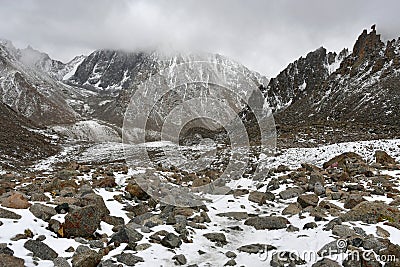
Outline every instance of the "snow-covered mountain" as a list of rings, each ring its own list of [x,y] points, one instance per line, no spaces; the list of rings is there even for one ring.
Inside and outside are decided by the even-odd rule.
[[[63,91],[67,91],[65,85],[54,78],[50,71],[56,68],[61,67],[62,63],[56,63],[46,55],[30,48],[21,50],[17,49],[8,41],[0,41],[0,86],[1,102],[9,106],[23,116],[32,120],[39,124],[47,125],[63,123],[70,123],[76,120],[79,116],[66,101],[67,97]]]
[[[364,30],[356,42],[351,53],[344,50],[338,55],[327,53],[325,49],[321,48],[292,63],[275,78],[271,79],[265,93],[271,106],[275,108],[277,113],[276,118],[282,123],[293,125],[306,122],[327,121],[334,121],[397,125],[400,120],[400,114],[397,109],[400,105],[400,39],[383,42],[373,26],[371,31]]]
[[[214,70],[205,64],[193,65],[193,62],[205,61],[217,63],[225,69],[227,77],[243,76],[261,89],[279,124],[295,125],[319,122],[334,121],[398,125],[400,113],[396,110],[400,105],[400,54],[400,39],[382,42],[374,27],[369,33],[364,29],[350,52],[345,48],[339,53],[329,52],[322,47],[291,63],[276,77],[269,80],[264,76],[250,70],[240,64],[220,55],[210,54],[205,56],[174,54],[165,55],[159,52],[130,52],[110,50],[97,50],[87,56],[78,56],[66,63],[51,59],[48,55],[32,48],[16,49],[10,41],[0,40],[0,101],[21,116],[43,125],[49,125],[59,133],[77,137],[81,140],[100,141],[103,137],[109,140],[116,140],[123,121],[124,114],[133,94],[150,77],[167,69],[165,78],[171,81],[179,76],[190,77],[194,71],[204,76],[211,74]],[[153,112],[149,124],[153,130],[159,130],[159,123],[176,104],[197,96],[201,90],[197,91],[190,87],[181,89],[181,96],[171,95],[161,101]],[[248,110],[244,109],[240,114],[250,128],[254,121],[247,116]],[[185,64],[186,68],[176,68]]]
[[[132,93],[136,91],[139,85],[146,81],[150,76],[167,69],[172,70],[179,64],[186,64],[190,62],[207,61],[213,64],[219,64],[232,73],[241,73],[253,81],[256,86],[265,85],[269,82],[266,77],[250,70],[240,64],[220,55],[184,55],[180,54],[168,55],[157,52],[130,52],[107,50],[98,50],[89,55],[77,68],[75,73],[68,79],[65,82],[71,85],[91,90],[97,93],[97,101],[93,101],[89,104],[95,117],[121,126],[124,113],[131,97]],[[208,69],[207,64],[197,65],[197,73],[209,73],[213,71]],[[190,68],[179,68],[180,72],[190,72]],[[177,73],[169,73],[167,79],[174,77]],[[187,93],[186,98],[194,97],[193,93]],[[189,73],[180,73],[179,75],[186,76],[190,74]]]
[[[27,118],[38,124],[49,126],[59,134],[67,137],[89,142],[117,141],[119,137],[125,111],[133,92],[152,75],[164,69],[171,69],[177,65],[193,61],[204,60],[197,55],[179,55],[172,56],[154,52],[130,52],[103,50],[96,51],[88,56],[78,56],[66,64],[52,59],[46,54],[29,47],[22,49],[16,49],[10,41],[2,40],[0,44],[0,82],[1,102],[15,111],[19,116]],[[264,76],[249,70],[242,65],[219,55],[211,55],[205,60],[211,60],[225,67],[229,74],[242,73],[253,81],[255,88],[262,84],[266,85],[268,81]],[[158,107],[160,114],[171,108],[173,103],[169,102],[163,106]],[[204,64],[197,72],[207,74],[213,71]],[[199,94],[188,90],[184,92],[186,100]],[[173,71],[167,75],[169,80],[177,75]],[[186,68],[186,76],[190,74],[190,68]],[[159,119],[153,117],[153,122]]]

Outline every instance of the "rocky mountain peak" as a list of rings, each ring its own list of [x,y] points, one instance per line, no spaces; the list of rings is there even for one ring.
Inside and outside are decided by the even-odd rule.
[[[376,30],[375,25],[373,25],[369,34],[365,28],[362,33],[358,38],[353,48],[353,56],[357,57],[362,58],[374,55],[376,51],[379,51],[384,45],[385,44],[381,41],[380,34],[377,34]]]
[[[132,86],[132,84],[137,77],[143,76],[147,76],[146,70],[152,69],[154,67],[154,63],[151,58],[151,54],[143,52],[127,52],[115,50],[97,50],[92,53],[86,58],[82,62],[77,68],[75,73],[68,80],[73,84],[102,90],[107,89],[111,90],[126,89]]]
[[[282,111],[292,103],[305,95],[305,92],[316,90],[319,85],[332,73],[336,71],[340,63],[348,52],[345,50],[338,55],[334,52],[328,52],[323,46],[313,51],[308,53],[305,57],[301,57],[297,60],[287,66],[276,78],[272,78],[265,91],[265,94],[268,99],[270,105],[276,113],[277,112]]]
[[[385,43],[381,40],[381,36],[376,31],[375,25],[372,25],[370,33],[365,28],[354,44],[353,51],[350,56],[343,62],[340,73],[343,75],[350,74],[350,76],[354,76],[360,71],[368,70],[372,68],[372,72],[374,73],[382,69],[383,65],[385,64],[385,60],[382,56],[382,51],[385,47]]]
[[[292,123],[299,123],[321,121],[355,121],[363,123],[372,123],[396,125],[399,119],[396,110],[400,103],[399,93],[400,47],[400,41],[392,40],[384,44],[374,25],[369,32],[364,29],[355,43],[351,55],[346,48],[338,54],[334,53],[327,53],[324,60],[324,50],[320,48],[293,62],[275,78],[271,80],[266,92],[270,99],[270,105],[280,111],[277,117],[281,122]],[[335,63],[331,63],[333,59],[335,56]],[[304,85],[306,90],[300,90]]]

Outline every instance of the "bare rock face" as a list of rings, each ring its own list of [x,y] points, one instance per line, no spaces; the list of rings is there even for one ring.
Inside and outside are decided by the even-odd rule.
[[[25,209],[29,208],[32,204],[31,205],[28,201],[22,194],[18,193],[13,193],[12,195],[2,201],[2,206],[10,208],[21,209]]]

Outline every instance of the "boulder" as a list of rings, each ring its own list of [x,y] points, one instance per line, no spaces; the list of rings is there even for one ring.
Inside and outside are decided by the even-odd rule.
[[[342,169],[351,176],[359,174],[365,174],[366,176],[370,176],[374,174],[361,156],[353,152],[346,152],[333,158],[327,162],[324,163],[323,166],[325,169],[335,167]]]
[[[265,204],[267,200],[268,201],[272,201],[275,199],[275,195],[273,193],[267,192],[266,193],[257,191],[253,191],[252,193],[251,191],[248,197],[248,200],[252,202],[254,202],[260,204]]]
[[[225,266],[236,266],[237,264],[235,260],[233,259],[231,259],[227,261],[224,265]]]
[[[236,253],[235,253],[231,251],[227,251],[225,254],[226,257],[231,258],[236,258],[237,257]]]
[[[305,191],[301,188],[299,187],[295,187],[293,188],[289,188],[280,192],[279,195],[281,199],[286,200],[292,198],[297,197]]]
[[[86,194],[79,198],[78,204],[77,202],[76,205],[79,206],[83,207],[91,205],[96,207],[98,209],[97,213],[99,213],[102,218],[106,215],[111,214],[105,204],[103,197],[94,193],[88,193],[90,194]]]
[[[193,181],[192,186],[193,187],[198,187],[206,185],[211,183],[211,179],[208,177],[203,177],[201,178],[197,178]]]
[[[345,238],[350,237],[356,235],[355,229],[354,231],[351,227],[350,227],[346,225],[335,225],[334,227],[333,225],[332,234],[333,234],[341,238]]]
[[[296,202],[297,203],[291,203],[282,211],[282,215],[292,215],[299,214],[301,211],[302,210],[300,204]]]
[[[249,218],[251,216],[246,212],[242,212],[238,211],[240,212],[228,212],[215,214],[220,217],[228,217],[229,219],[242,220]]]
[[[145,200],[149,198],[148,194],[137,184],[135,183],[129,183],[125,188],[125,189],[131,196],[136,197],[140,200]]]
[[[318,225],[314,222],[308,222],[310,223],[306,223],[303,227],[303,230],[313,229],[318,227]]]
[[[72,258],[72,267],[97,267],[100,262],[102,258],[101,254],[97,253],[96,251],[92,250],[89,249],[83,253],[74,253],[73,257]]]
[[[33,204],[29,209],[30,212],[36,217],[45,221],[49,221],[51,217],[57,214],[56,210],[53,207],[47,206],[43,204]]]
[[[376,226],[376,232],[377,236],[384,238],[389,238],[390,236],[390,232],[386,230],[379,226]]]
[[[357,205],[352,209],[346,213],[341,215],[340,218],[343,221],[362,221],[371,224],[375,224],[379,222],[385,222],[390,225],[400,229],[400,211],[395,207],[389,205],[385,203],[378,201],[364,201]]]
[[[328,258],[324,258],[320,260],[313,264],[312,267],[340,267],[341,265],[337,262]]]
[[[325,187],[323,185],[318,182],[314,184],[314,193],[319,196],[325,195],[326,191]]]
[[[347,251],[347,244],[346,240],[344,240],[338,239],[340,240],[335,240],[323,246],[317,253],[320,257],[329,256],[335,254],[339,254]]]
[[[124,226],[123,226],[118,232],[112,235],[110,240],[109,243],[115,242],[122,243],[134,243],[140,241],[143,237],[143,235],[137,231],[136,231],[132,225],[128,224]]]
[[[389,164],[394,164],[396,163],[394,158],[389,155],[384,151],[380,150],[376,150],[378,151],[375,151],[375,155],[374,156],[376,160],[376,163],[380,164],[384,166],[391,165]]]
[[[53,260],[54,267],[70,267],[70,265],[66,258],[62,257],[58,257],[54,259]]]
[[[30,207],[31,205],[28,201],[22,194],[16,192],[14,193],[2,201],[2,206],[10,208],[19,209],[26,209]]]
[[[323,175],[318,171],[312,171],[310,175],[310,177],[308,183],[309,185],[313,186],[317,183],[321,183],[319,184],[323,185],[325,184],[325,179]]]
[[[286,218],[277,216],[267,216],[265,217],[252,217],[247,219],[244,223],[246,225],[252,226],[257,230],[262,230],[266,229],[271,230],[282,229],[287,227],[287,224],[291,224],[290,223]]]
[[[319,197],[315,194],[303,194],[305,195],[300,195],[297,199],[297,201],[303,209],[309,206],[315,207],[317,206],[319,201]]]
[[[273,250],[274,250],[278,249],[274,246],[266,244],[254,243],[256,244],[251,244],[242,246],[237,249],[237,250],[241,252],[245,252],[251,254],[255,254],[262,253]]]
[[[221,246],[221,247],[227,244],[226,238],[224,234],[222,233],[207,233],[202,235],[212,242],[215,242],[217,246]]]
[[[144,262],[144,259],[135,255],[131,253],[122,253],[116,256],[115,256],[118,261],[119,262],[120,262],[127,265],[128,266],[134,266],[138,263],[140,262]]]
[[[273,254],[270,262],[270,266],[273,267],[279,267],[290,266],[303,265],[307,263],[306,261],[302,259],[293,252],[285,251],[281,251]]]
[[[87,237],[92,236],[95,231],[99,228],[102,214],[99,208],[93,205],[89,205],[89,206],[78,208],[73,211],[69,213],[65,216],[65,220],[60,229],[59,232],[61,236],[70,237],[74,236],[75,237]]]
[[[188,262],[187,261],[186,257],[182,254],[180,254],[173,256],[172,260],[173,259],[175,261],[175,265],[184,265]]]
[[[43,193],[32,193],[31,195],[31,199],[30,199],[31,201],[46,202],[50,201],[50,198]]]
[[[76,177],[79,173],[75,170],[68,169],[64,169],[57,172],[56,176],[62,180],[70,180],[72,178]]]
[[[172,233],[169,233],[161,240],[161,244],[166,247],[174,249],[172,248],[175,248],[180,247],[182,243],[181,239],[176,235]]]
[[[52,260],[58,257],[58,255],[56,251],[55,251],[46,244],[40,241],[30,239],[24,243],[24,247],[28,250],[32,252],[34,257],[37,257],[43,260]]]
[[[357,153],[351,152],[346,152],[336,156],[323,164],[323,168],[326,169],[332,167],[344,168],[346,166],[347,162],[347,160],[351,160],[360,163],[365,163],[364,159],[359,155]]]
[[[11,219],[17,220],[21,218],[22,216],[12,211],[10,211],[6,209],[0,208],[0,218]]]
[[[0,252],[0,267],[10,267],[8,266],[17,267],[23,267],[25,266],[24,261],[23,259],[6,254],[1,254]]]
[[[360,195],[356,194],[353,194],[349,195],[344,204],[344,208],[347,209],[351,209],[353,208],[360,203],[364,201],[367,201]]]

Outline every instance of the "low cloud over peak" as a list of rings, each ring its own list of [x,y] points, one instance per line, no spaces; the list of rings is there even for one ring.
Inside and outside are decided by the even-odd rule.
[[[301,1],[243,1],[235,0],[209,1],[179,0],[165,1],[158,0],[152,1],[77,1],[25,0],[17,1],[7,0],[2,3],[0,14],[2,22],[0,26],[0,37],[12,40],[18,47],[31,45],[35,48],[48,53],[54,58],[67,61],[79,54],[86,54],[94,50],[103,48],[127,50],[131,51],[147,49],[167,49],[190,51],[204,51],[220,53],[239,61],[251,68],[269,76],[274,76],[290,62],[312,50],[322,46],[330,50],[339,51],[346,46],[351,49],[357,37],[364,28],[368,28],[373,24],[377,24],[377,30],[385,39],[392,39],[400,35],[400,18],[397,14],[400,4],[396,1],[346,1],[342,0],[329,2],[313,0]]]

